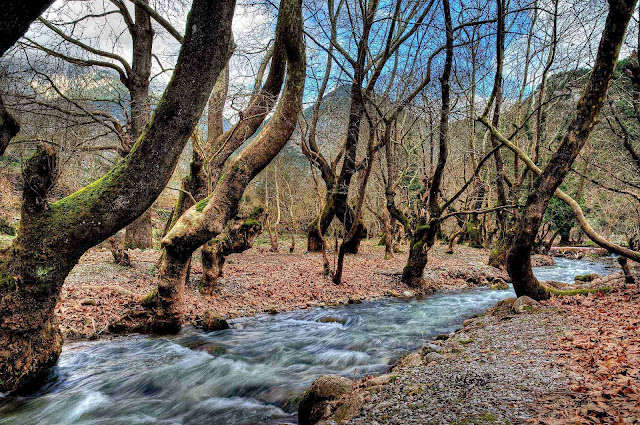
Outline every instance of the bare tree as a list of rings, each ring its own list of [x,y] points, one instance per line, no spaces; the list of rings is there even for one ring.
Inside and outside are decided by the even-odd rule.
[[[50,145],[42,145],[24,167],[25,180],[21,221],[18,234],[11,245],[0,254],[0,315],[3,325],[0,331],[0,342],[4,348],[0,354],[0,391],[14,391],[32,383],[57,361],[61,349],[62,341],[54,312],[64,280],[86,250],[109,237],[145,212],[165,186],[174,169],[177,160],[201,113],[215,81],[228,59],[228,48],[235,2],[194,0],[187,23],[185,36],[175,71],[149,126],[133,146],[131,152],[102,178],[73,194],[53,203],[48,203],[47,196],[55,170],[55,154]]]

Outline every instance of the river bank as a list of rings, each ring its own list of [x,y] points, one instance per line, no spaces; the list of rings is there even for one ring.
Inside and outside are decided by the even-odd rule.
[[[387,374],[380,377],[358,381],[352,390],[336,401],[331,402],[327,412],[334,412],[320,424],[502,424],[513,423],[550,424],[637,424],[640,420],[640,293],[636,284],[626,286],[621,273],[594,281],[594,285],[606,285],[612,288],[610,292],[580,296],[555,298],[529,308],[513,308],[513,299],[505,300],[478,317],[465,321],[464,326],[443,340],[436,340],[404,358]]]
[[[389,259],[384,259],[384,249],[370,241],[363,243],[360,254],[346,256],[343,283],[336,286],[323,273],[321,254],[298,252],[291,253],[285,252],[273,253],[263,246],[257,246],[243,253],[229,256],[215,293],[210,296],[200,294],[197,289],[201,273],[200,261],[193,261],[191,279],[185,296],[185,316],[187,322],[196,325],[207,311],[225,319],[250,316],[262,313],[274,313],[312,307],[352,303],[389,296],[410,297],[416,295],[415,291],[401,282],[399,276],[406,261],[407,253],[398,253]],[[149,293],[153,288],[159,250],[130,251],[133,267],[124,267],[114,264],[109,250],[96,248],[86,253],[65,282],[57,311],[65,341],[110,337],[109,326],[125,312],[127,307]],[[445,245],[438,245],[430,252],[428,265],[425,273],[426,293],[484,286],[505,287],[508,276],[502,271],[487,265],[488,251],[457,245],[454,254],[447,254]],[[328,255],[333,262],[333,253]]]
[[[423,364],[423,356],[413,352],[438,335],[449,335],[461,326],[474,322],[464,320],[481,314],[501,300],[513,296],[512,289],[494,290],[482,286],[476,289],[443,291],[427,297],[406,299],[390,297],[355,304],[308,308],[277,314],[262,314],[230,320],[231,329],[208,333],[187,325],[179,335],[159,337],[132,335],[97,340],[65,343],[58,363],[40,390],[33,395],[0,398],[0,424],[29,425],[36,423],[45,425],[99,423],[169,423],[229,425],[281,424],[302,424],[294,414],[303,393],[319,376],[336,375],[358,380],[366,376],[379,376],[365,381],[375,385],[390,384],[399,377],[388,374],[390,364],[399,364],[406,368]],[[563,260],[555,266],[537,268],[536,273],[543,270],[557,280],[565,278],[564,272],[602,274],[607,266],[602,263],[584,260]],[[462,347],[472,346],[472,337],[454,334]],[[425,359],[436,357],[441,353],[425,352]],[[462,379],[462,385],[470,385],[472,381]],[[501,337],[490,333],[486,339]],[[520,329],[514,328],[510,334],[516,334]]]

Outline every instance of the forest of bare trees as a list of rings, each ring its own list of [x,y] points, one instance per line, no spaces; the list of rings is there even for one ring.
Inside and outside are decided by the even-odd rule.
[[[205,0],[169,2],[162,0],[8,1],[0,18],[0,243],[0,393],[12,397],[66,381],[58,370],[70,341],[131,334],[182,335],[193,327],[223,333],[236,318],[361,302],[391,296],[420,302],[466,289],[504,292],[490,304],[514,294],[512,311],[586,315],[584,308],[606,302],[612,312],[637,311],[636,263],[640,262],[640,30],[636,1],[522,0],[351,0],[256,2]],[[370,384],[319,378],[299,401],[283,401],[272,383],[270,396],[251,396],[286,413],[300,405],[296,423],[317,423],[343,416],[387,423],[363,391]],[[640,417],[634,384],[629,383],[595,410],[580,410],[587,401],[575,401],[576,417],[609,424],[603,417]],[[616,325],[593,324],[587,329],[619,329],[631,350],[640,343],[632,314]],[[637,350],[615,360],[630,369],[606,380],[640,379]],[[615,274],[556,277],[576,265],[578,260]],[[556,400],[527,411],[528,419],[561,414]],[[366,319],[342,320],[330,310],[317,322],[347,327]],[[250,421],[225,419],[210,423],[272,423],[259,413]],[[472,313],[459,311],[445,326],[459,325]],[[372,373],[345,370],[331,373],[355,379]],[[609,390],[580,384],[593,399]],[[525,339],[536,326],[520,324],[528,331],[504,331]],[[417,423],[451,423],[425,414]],[[15,409],[4,407],[0,396],[0,422]],[[260,361],[280,361],[283,354],[265,354]],[[583,330],[560,331],[577,341]],[[443,331],[425,330],[420,335],[434,337]],[[56,423],[42,411],[41,423]],[[437,314],[426,314],[421,320],[438,320]],[[311,371],[300,382],[322,375]],[[236,351],[221,347],[215,356]],[[540,336],[555,338],[540,326]],[[242,391],[221,397],[246,397]],[[573,353],[570,342],[559,351]],[[396,348],[382,363],[398,356]],[[329,353],[341,351],[327,343]]]

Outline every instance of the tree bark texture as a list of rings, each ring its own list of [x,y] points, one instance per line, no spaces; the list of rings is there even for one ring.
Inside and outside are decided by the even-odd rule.
[[[134,7],[135,19],[135,25],[130,29],[133,42],[133,49],[132,72],[128,77],[127,84],[131,98],[130,109],[130,130],[131,140],[135,140],[139,137],[148,121],[150,112],[149,97],[149,87],[151,74],[153,33],[150,16],[139,4]],[[151,209],[149,209],[125,229],[124,244],[125,249],[143,249],[152,248],[153,244]]]
[[[25,187],[20,230],[12,245],[0,253],[0,368],[0,392],[15,391],[35,382],[58,359],[61,343],[60,334],[54,319],[54,310],[65,278],[86,250],[104,240],[132,222],[148,209],[167,184],[180,154],[200,115],[215,80],[228,59],[227,43],[231,33],[231,23],[235,6],[235,0],[208,1],[194,0],[187,23],[184,40],[173,76],[151,120],[128,154],[101,179],[54,203],[48,203],[46,197],[51,164],[55,162],[50,147],[41,147],[25,167]]]
[[[453,34],[449,1],[443,0],[443,5],[446,33],[445,60],[442,75],[440,79],[441,93],[441,105],[439,129],[439,152],[437,165],[431,178],[431,184],[429,188],[428,207],[429,216],[426,222],[418,221],[409,238],[410,245],[409,256],[402,273],[402,281],[411,287],[420,288],[424,286],[423,273],[428,260],[427,253],[428,249],[432,247],[441,228],[440,224],[441,208],[438,201],[448,155],[448,144],[449,134],[448,127],[450,111],[450,79],[453,57]]]
[[[200,288],[200,292],[206,294],[210,294],[214,291],[218,278],[222,276],[225,257],[233,253],[241,253],[251,248],[254,240],[262,230],[262,219],[263,211],[257,208],[249,217],[236,219],[232,220],[227,224],[225,232],[219,235],[215,238],[202,246],[202,255],[203,273]]]
[[[0,57],[2,57],[7,50],[27,31],[31,23],[43,13],[53,2],[52,0],[5,0],[2,5],[2,13],[0,16]],[[19,131],[20,127],[18,122],[6,109],[0,96],[0,156],[3,155],[11,140]]]

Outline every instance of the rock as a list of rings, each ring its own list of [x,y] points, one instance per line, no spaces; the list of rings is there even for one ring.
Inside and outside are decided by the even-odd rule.
[[[413,298],[415,295],[416,294],[412,291],[409,290],[402,292],[402,297],[405,298]]]
[[[200,319],[200,325],[204,331],[208,332],[229,329],[230,327],[227,321],[218,316],[212,310],[207,310]]]
[[[424,363],[428,364],[434,361],[437,361],[443,358],[443,355],[439,353],[435,352],[429,352],[424,355],[423,358]]]
[[[601,278],[600,274],[595,273],[591,273],[589,274],[579,275],[575,276],[574,280],[577,282],[591,282],[596,279]]]
[[[330,316],[326,316],[317,320],[317,322],[322,323],[335,323],[346,324],[346,319]]]
[[[442,347],[438,345],[430,343],[426,343],[422,348],[423,355],[424,354],[431,352],[438,352],[438,353],[442,352]]]
[[[319,424],[344,423],[358,415],[365,401],[365,397],[362,390],[346,397],[335,409],[327,421],[323,421]]]
[[[500,278],[495,278],[490,286],[490,289],[495,290],[504,290],[509,289],[509,286],[507,282]]]
[[[552,266],[556,264],[554,258],[548,255],[540,254],[534,254],[536,255],[532,255],[532,267],[548,266]]]
[[[80,301],[80,304],[84,306],[96,306],[97,304],[95,300],[89,298],[85,298]]]
[[[301,425],[314,425],[330,414],[329,403],[336,400],[353,389],[353,382],[346,378],[335,375],[328,375],[316,379],[302,396],[298,409],[298,423]]]
[[[440,334],[436,336],[435,340],[438,341],[443,341],[448,339],[449,337],[449,335],[447,334]]]
[[[394,365],[393,368],[400,367],[414,367],[419,366],[423,364],[422,358],[419,352],[414,352],[409,354],[408,354],[399,358]]]
[[[381,385],[384,385],[395,380],[397,377],[397,375],[391,374],[384,374],[386,375],[381,375],[373,378],[366,381],[365,386],[365,387],[369,387]]]
[[[527,296],[518,297],[513,303],[512,308],[513,312],[520,314],[520,313],[531,312],[538,308],[540,305],[540,303]]]
[[[355,297],[349,297],[348,302],[348,304],[358,304],[362,303],[362,299],[363,298],[354,296]]]
[[[275,315],[279,313],[279,311],[275,308],[270,308],[264,311],[268,312],[267,313],[271,315]]]

